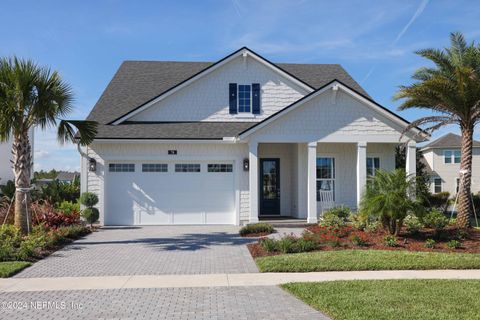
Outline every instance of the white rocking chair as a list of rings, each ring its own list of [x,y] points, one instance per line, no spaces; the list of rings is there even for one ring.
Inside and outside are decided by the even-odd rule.
[[[333,195],[333,191],[323,190],[318,190],[320,202],[319,200],[320,205],[320,209],[321,215],[327,210],[335,207],[335,204]]]

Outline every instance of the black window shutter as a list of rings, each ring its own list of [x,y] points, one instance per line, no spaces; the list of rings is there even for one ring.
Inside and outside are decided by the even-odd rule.
[[[260,114],[260,84],[256,83],[253,83],[252,86],[252,113],[255,114]]]
[[[229,113],[232,114],[236,114],[237,112],[237,84],[235,83],[230,83],[229,86]]]

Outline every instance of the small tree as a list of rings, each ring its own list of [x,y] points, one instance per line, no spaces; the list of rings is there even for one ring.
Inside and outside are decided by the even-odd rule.
[[[414,211],[419,207],[417,201],[408,196],[415,190],[415,179],[407,177],[404,170],[400,169],[390,172],[380,170],[376,171],[375,176],[368,181],[361,205],[360,212],[365,215],[378,217],[384,227],[391,234],[398,235],[403,225],[403,221],[409,212]]]
[[[99,200],[97,195],[93,193],[89,192],[86,192],[81,194],[80,199],[80,203],[86,207],[82,212],[81,214],[84,219],[92,226],[94,222],[98,221],[99,217],[99,213],[98,209],[94,207],[98,202]]]

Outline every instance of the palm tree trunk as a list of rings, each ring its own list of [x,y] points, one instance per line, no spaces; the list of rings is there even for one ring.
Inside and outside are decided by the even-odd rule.
[[[472,156],[473,138],[473,128],[469,126],[463,127],[461,128],[462,138],[461,157],[460,172],[460,187],[458,191],[459,195],[458,196],[459,201],[458,203],[457,226],[460,228],[468,228],[470,225],[470,216],[472,208],[471,195]]]
[[[15,185],[16,189],[15,194],[15,226],[21,230],[22,234],[26,234],[30,228],[30,219],[27,219],[27,208],[29,204],[30,197],[29,192],[24,189],[30,189],[30,182],[32,162],[32,157],[31,148],[28,131],[19,135],[15,135],[12,146],[13,160],[13,167],[15,179]]]

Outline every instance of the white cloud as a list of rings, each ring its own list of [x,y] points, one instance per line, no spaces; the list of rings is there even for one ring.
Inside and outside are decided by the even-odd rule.
[[[50,152],[47,150],[42,149],[38,149],[34,151],[34,159],[41,160],[39,159],[44,159],[50,156]]]

